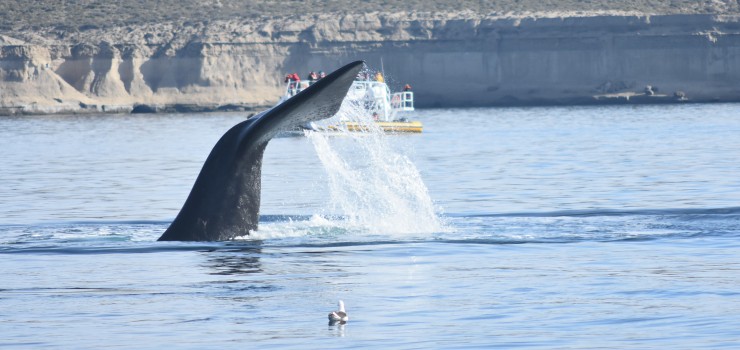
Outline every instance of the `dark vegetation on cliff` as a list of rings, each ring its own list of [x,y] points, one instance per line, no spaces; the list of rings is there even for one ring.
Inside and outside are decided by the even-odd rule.
[[[377,1],[355,0],[329,0],[325,1],[309,0],[133,0],[116,2],[107,0],[2,0],[0,4],[0,31],[26,30],[44,27],[53,27],[60,30],[73,31],[166,21],[204,21],[263,16],[284,16],[323,13],[335,13],[339,15],[351,13],[382,12],[420,12],[439,13],[463,11],[472,11],[478,14],[524,14],[530,12],[568,12],[575,15],[599,12],[627,12],[641,14],[718,13],[729,14],[740,13],[738,0],[517,0],[389,0]]]

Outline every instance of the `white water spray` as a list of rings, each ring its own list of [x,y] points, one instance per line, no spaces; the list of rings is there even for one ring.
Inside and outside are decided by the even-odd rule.
[[[327,173],[331,200],[329,211],[344,218],[348,229],[381,234],[427,233],[442,231],[443,226],[435,212],[433,203],[417,169],[408,157],[393,149],[385,133],[373,122],[373,118],[365,109],[346,99],[336,116],[322,123],[323,127],[337,124],[339,120],[357,123],[365,132],[349,132],[343,127],[330,134],[319,132],[308,132],[307,136],[312,142]]]

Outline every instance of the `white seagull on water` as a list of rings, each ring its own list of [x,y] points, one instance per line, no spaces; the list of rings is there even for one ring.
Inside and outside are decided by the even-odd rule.
[[[345,310],[344,304],[342,300],[339,300],[338,305],[339,305],[339,309],[328,314],[329,321],[333,324],[338,322],[342,324],[347,322],[348,320],[348,316]]]

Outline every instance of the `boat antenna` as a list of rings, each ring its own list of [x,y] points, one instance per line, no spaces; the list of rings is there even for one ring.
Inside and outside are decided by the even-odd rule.
[[[384,79],[385,79],[386,76],[384,70],[383,59],[381,55],[380,59],[381,67],[381,73]]]

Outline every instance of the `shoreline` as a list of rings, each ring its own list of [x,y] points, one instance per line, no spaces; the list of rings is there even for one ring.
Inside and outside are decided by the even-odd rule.
[[[177,103],[175,104],[147,104],[125,105],[86,105],[75,108],[62,107],[24,108],[26,106],[4,107],[0,107],[0,117],[13,116],[56,115],[78,115],[101,114],[148,114],[171,113],[203,113],[226,112],[255,112],[264,110],[272,106],[264,106],[248,104],[193,104]]]
[[[27,111],[19,107],[0,107],[0,117],[23,116],[83,115],[103,114],[116,115],[145,114],[163,114],[178,113],[183,114],[196,113],[243,112],[250,116],[273,107],[273,105],[212,105],[176,104],[154,105],[139,104],[134,106],[91,106],[74,110],[70,109],[51,109]],[[630,98],[619,97],[584,99],[578,99],[535,101],[488,104],[484,105],[439,105],[419,107],[416,109],[463,108],[501,108],[520,107],[524,108],[531,107],[576,107],[599,106],[639,106],[662,105],[682,105],[740,103],[740,98],[733,100],[709,100],[699,101],[687,99],[681,100],[667,96],[644,96],[637,95]]]

